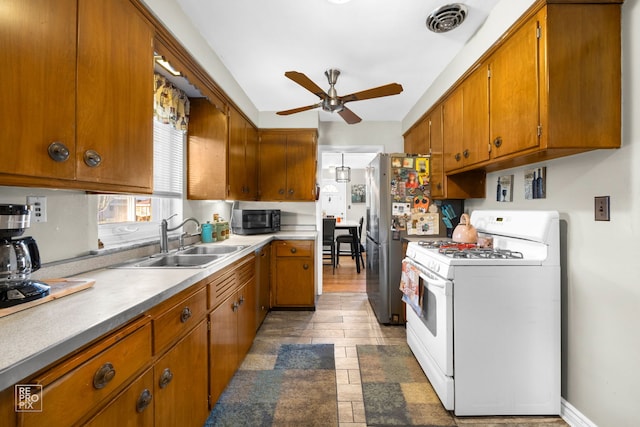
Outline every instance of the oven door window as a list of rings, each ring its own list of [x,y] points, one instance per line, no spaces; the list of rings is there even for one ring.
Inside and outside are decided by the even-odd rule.
[[[424,287],[424,282],[421,278],[420,286],[423,294],[422,301],[422,311],[423,315],[422,318],[424,323],[427,328],[436,339],[438,336],[438,312],[439,308],[436,296],[430,289]]]

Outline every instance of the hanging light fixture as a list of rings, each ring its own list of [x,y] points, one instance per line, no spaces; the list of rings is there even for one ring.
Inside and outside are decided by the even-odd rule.
[[[342,153],[342,166],[340,167],[336,167],[336,181],[339,182],[350,182],[351,168],[349,167],[345,167],[344,164],[344,153]]]

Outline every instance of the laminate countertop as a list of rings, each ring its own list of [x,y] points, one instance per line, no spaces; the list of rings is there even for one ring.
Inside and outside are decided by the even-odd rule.
[[[252,236],[232,236],[227,240],[206,245],[250,245],[246,248],[233,254],[206,268],[102,268],[78,275],[73,278],[96,280],[91,288],[0,318],[0,390],[4,390],[96,339],[123,325],[157,305],[223,268],[230,265],[264,245],[274,240],[316,240],[316,231],[287,231],[278,233]]]

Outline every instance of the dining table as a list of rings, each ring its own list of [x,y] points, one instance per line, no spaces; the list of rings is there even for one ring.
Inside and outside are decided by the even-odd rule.
[[[361,242],[359,241],[358,230],[360,225],[358,221],[341,220],[340,222],[336,221],[335,230],[348,230],[353,239],[352,248],[355,248],[355,254],[356,270],[358,274],[361,272],[360,262],[362,258],[361,247]],[[337,257],[341,256],[338,252]]]

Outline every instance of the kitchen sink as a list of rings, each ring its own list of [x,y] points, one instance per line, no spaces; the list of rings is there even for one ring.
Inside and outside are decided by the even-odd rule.
[[[158,255],[118,265],[111,268],[203,268],[208,266],[221,259],[226,257],[226,255],[214,254],[203,255],[191,254],[174,254]]]
[[[178,252],[181,254],[214,254],[219,255],[235,253],[248,247],[248,245],[208,245],[200,245],[196,246],[190,247]]]

